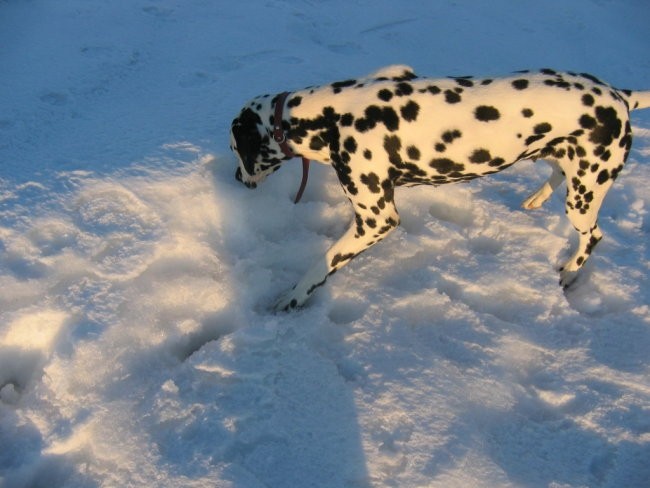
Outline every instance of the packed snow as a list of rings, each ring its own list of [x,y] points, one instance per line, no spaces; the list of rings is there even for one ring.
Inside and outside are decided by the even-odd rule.
[[[519,205],[551,172],[543,163],[523,162],[498,175],[464,184],[398,190],[396,198],[403,226],[331,278],[304,308],[292,313],[273,313],[272,304],[346,229],[352,212],[330,167],[315,165],[302,203],[292,203],[300,178],[300,163],[289,163],[253,192],[234,180],[236,160],[227,147],[230,120],[249,97],[364,75],[390,63],[410,64],[420,75],[495,75],[521,69],[547,67],[590,72],[621,88],[650,89],[650,4],[645,0],[508,1],[280,0],[143,0],[108,2],[97,0],[0,0],[0,485],[4,488],[106,487],[333,488],[408,487],[635,488],[650,487],[650,110],[633,113],[635,140],[628,164],[608,196],[599,219],[605,236],[574,287],[565,293],[558,285],[557,267],[569,254],[576,235],[564,215],[561,188],[541,210],[523,211]]]

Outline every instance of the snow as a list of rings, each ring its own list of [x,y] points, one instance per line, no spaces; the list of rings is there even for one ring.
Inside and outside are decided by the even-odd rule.
[[[622,88],[650,88],[650,4],[644,1],[552,0],[545,2],[251,0],[244,2],[137,0],[129,2],[19,0],[0,2],[0,294],[0,487],[395,487],[650,487],[650,256],[647,244],[650,231],[650,112],[633,113],[634,148],[600,215],[604,237],[573,290],[562,292],[555,269],[568,255],[575,234],[563,214],[562,189],[541,209],[528,213],[519,205],[551,172],[543,164],[522,163],[501,174],[462,185],[398,190],[402,227],[331,278],[302,311],[274,315],[270,305],[345,231],[351,211],[330,168],[316,164],[301,204],[291,203],[300,179],[299,164],[289,165],[252,192],[234,180],[235,158],[228,150],[228,127],[240,106],[252,96],[363,75],[388,64],[405,63],[430,76],[506,73],[518,69],[548,67],[590,72]]]

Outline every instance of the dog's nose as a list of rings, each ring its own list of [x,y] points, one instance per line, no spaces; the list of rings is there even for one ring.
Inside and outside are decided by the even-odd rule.
[[[235,179],[240,182],[241,182],[247,187],[251,189],[255,189],[258,185],[254,182],[247,182],[243,181],[242,172],[240,168],[237,168],[235,175]]]

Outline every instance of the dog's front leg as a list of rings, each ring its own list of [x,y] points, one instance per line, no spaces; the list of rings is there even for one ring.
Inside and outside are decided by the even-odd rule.
[[[327,277],[335,272],[356,256],[381,240],[399,224],[399,216],[393,202],[388,202],[381,211],[374,207],[379,214],[368,211],[357,212],[351,226],[346,232],[327,252],[323,258],[313,265],[295,287],[287,292],[276,302],[275,309],[279,311],[284,311],[302,306],[315,290],[326,282]]]

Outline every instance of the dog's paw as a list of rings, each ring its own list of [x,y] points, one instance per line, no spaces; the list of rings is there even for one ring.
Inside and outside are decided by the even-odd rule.
[[[527,210],[532,210],[536,209],[541,208],[543,204],[547,201],[553,191],[550,188],[547,190],[543,188],[531,195],[525,200],[522,203],[521,207]]]
[[[541,207],[545,201],[545,199],[538,198],[536,195],[532,195],[532,196],[528,198],[523,202],[522,203],[522,208],[528,210],[532,210],[537,209]]]
[[[274,304],[273,309],[276,312],[287,312],[294,309],[301,307],[302,303],[296,294],[295,288],[294,288],[282,294]]]
[[[562,288],[566,290],[572,287],[576,283],[579,274],[578,271],[573,271],[562,268],[560,271],[560,279],[559,283]]]

